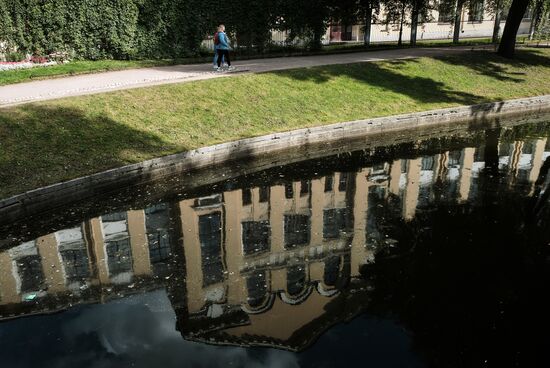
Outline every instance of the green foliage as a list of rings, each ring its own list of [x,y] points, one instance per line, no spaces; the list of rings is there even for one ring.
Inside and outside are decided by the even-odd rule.
[[[38,55],[43,55],[58,51],[69,51],[79,57],[91,59],[112,58],[128,58],[135,55],[136,32],[137,28],[138,10],[135,0],[88,0],[84,1],[60,0],[4,0],[0,9],[0,18],[2,22],[0,28],[0,36],[3,42],[8,43],[6,48],[17,49],[23,52]]]
[[[17,62],[22,61],[24,60],[26,56],[23,53],[19,52],[8,52],[6,55],[6,60],[9,62]]]
[[[550,39],[550,0],[536,0],[533,5],[534,11],[534,34],[534,38],[540,40],[546,39],[546,40]]]

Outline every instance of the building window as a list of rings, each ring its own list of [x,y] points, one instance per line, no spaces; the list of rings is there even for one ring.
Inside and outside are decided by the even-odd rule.
[[[332,175],[325,177],[325,186],[324,190],[325,192],[329,192],[333,190],[333,185],[334,179],[333,175]]]
[[[242,241],[244,254],[248,255],[269,250],[270,247],[269,242],[270,236],[270,232],[269,221],[247,221],[242,223]]]
[[[114,213],[103,215],[101,217],[102,221],[105,222],[113,222],[122,221],[127,219],[127,213],[125,212],[116,212],[118,213]]]
[[[195,207],[203,207],[216,206],[221,204],[222,202],[222,198],[221,194],[215,194],[213,195],[199,198],[195,200]]]
[[[475,149],[474,158],[474,162],[484,162],[485,160],[485,146],[480,146],[480,147]]]
[[[308,244],[310,239],[310,221],[309,216],[305,215],[298,215],[294,214],[292,215],[284,215],[284,223],[285,243],[285,247],[289,248],[300,245]]]
[[[33,255],[22,256],[16,260],[18,273],[20,277],[21,283],[20,289],[21,293],[25,293],[39,290],[44,288],[45,277],[43,273],[41,261],[41,257],[37,254]]]
[[[109,271],[111,275],[117,275],[121,273],[128,272],[132,270],[132,256],[130,244],[128,237],[127,239],[116,240],[112,240],[107,243],[106,247],[108,262]]]
[[[248,276],[246,281],[248,294],[247,299],[248,304],[252,307],[259,307],[266,300],[267,292],[267,284],[266,275],[265,271],[255,271],[249,276]]]
[[[86,244],[83,235],[83,231],[80,226],[75,228],[61,230],[55,233],[59,251],[63,262],[67,280],[71,282],[80,281],[90,276],[89,257]],[[102,221],[104,220],[113,224],[125,223],[125,219],[126,211],[102,216]],[[103,232],[109,234],[109,231],[118,231],[116,225],[112,227],[103,227]]]
[[[426,171],[432,171],[434,167],[434,160],[433,156],[425,156],[427,157],[422,157],[421,164],[421,170]]]
[[[270,187],[266,186],[263,186],[259,188],[259,201],[262,203],[267,202],[269,201],[270,191]]]
[[[84,246],[80,248],[75,247],[75,248],[60,250],[60,253],[62,257],[65,271],[68,281],[79,281],[88,278],[90,274],[88,253]]]
[[[245,206],[250,205],[252,202],[252,194],[250,189],[243,189],[242,192],[242,205]]]
[[[367,218],[366,226],[367,240],[367,244],[372,245],[382,240],[382,235],[379,230],[379,222],[383,219],[384,215],[385,194],[386,194],[385,188],[381,186],[370,186],[368,195]]]
[[[211,214],[199,216],[199,237],[201,248],[201,258],[203,274],[203,286],[206,286],[218,283],[223,281],[223,274],[224,270],[222,262],[221,235],[221,212],[217,212]]]
[[[459,166],[461,161],[462,153],[462,151],[456,150],[458,151],[453,151],[449,152],[448,159],[448,166],[451,167]]]
[[[290,199],[292,199],[294,195],[293,186],[293,184],[291,183],[286,183],[285,186],[285,198]]]
[[[306,283],[306,274],[304,265],[293,266],[288,268],[287,273],[287,290],[290,296],[294,296],[298,295],[304,290]]]
[[[338,190],[341,192],[342,192],[346,191],[348,182],[348,173],[340,173],[339,184]]]
[[[150,262],[154,264],[166,261],[170,258],[171,254],[170,240],[171,240],[169,231],[170,225],[170,212],[167,203],[163,203],[158,205],[145,209],[145,214],[146,230],[149,248]]]
[[[401,173],[407,173],[409,165],[409,160],[405,159],[404,159],[402,160],[401,161]]]
[[[332,286],[336,285],[336,284],[340,270],[341,258],[338,256],[332,256],[325,260],[324,274],[323,279],[324,284],[328,286]]]
[[[334,239],[340,237],[340,232],[346,229],[348,221],[348,214],[349,212],[347,208],[337,208],[333,209],[325,209],[323,212],[323,239]]]
[[[310,189],[310,182],[307,180],[302,180],[301,183],[300,191],[300,195],[303,196],[309,193]]]
[[[468,20],[470,22],[480,22],[483,20],[484,6],[484,1],[482,0],[479,0],[475,1],[470,1],[469,5]]]

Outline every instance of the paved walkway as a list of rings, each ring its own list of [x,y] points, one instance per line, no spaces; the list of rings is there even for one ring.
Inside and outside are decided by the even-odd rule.
[[[173,83],[179,83],[207,79],[233,76],[245,73],[255,73],[312,66],[342,64],[384,60],[414,58],[424,56],[433,56],[471,51],[472,47],[455,47],[451,48],[425,48],[403,49],[301,57],[290,57],[237,61],[233,63],[241,73],[217,73],[213,71],[211,64],[182,65],[127,70],[92,74],[15,84],[0,87],[0,108],[35,101],[39,101],[126,89]]]

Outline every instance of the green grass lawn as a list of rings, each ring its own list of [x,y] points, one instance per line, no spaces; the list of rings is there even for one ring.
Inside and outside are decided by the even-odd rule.
[[[317,67],[160,86],[64,99],[0,109],[0,198],[49,184],[156,157],[212,144],[270,133],[351,120],[538,95],[550,94],[550,49],[524,49],[519,51],[515,60],[504,59],[488,51],[478,51],[444,57]]]

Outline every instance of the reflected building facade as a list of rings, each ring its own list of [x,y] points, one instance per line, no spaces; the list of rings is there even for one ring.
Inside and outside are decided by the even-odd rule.
[[[207,196],[154,205],[147,208],[104,215],[0,252],[0,315],[2,319],[66,309],[70,304],[104,302],[114,298],[158,288],[167,288],[178,318],[177,327],[185,338],[208,343],[273,346],[296,351],[306,347],[334,323],[356,316],[368,300],[369,284],[360,278],[360,267],[373,261],[377,248],[391,242],[379,224],[387,208],[407,221],[436,201],[468,202],[479,196],[479,178],[485,164],[483,147],[468,147],[428,156],[383,162],[367,167],[300,180],[277,179],[274,184],[242,189],[231,189]],[[528,195],[532,193],[543,163],[550,155],[550,145],[547,139],[524,140],[499,144],[499,168],[506,173],[507,185],[520,183]]]

